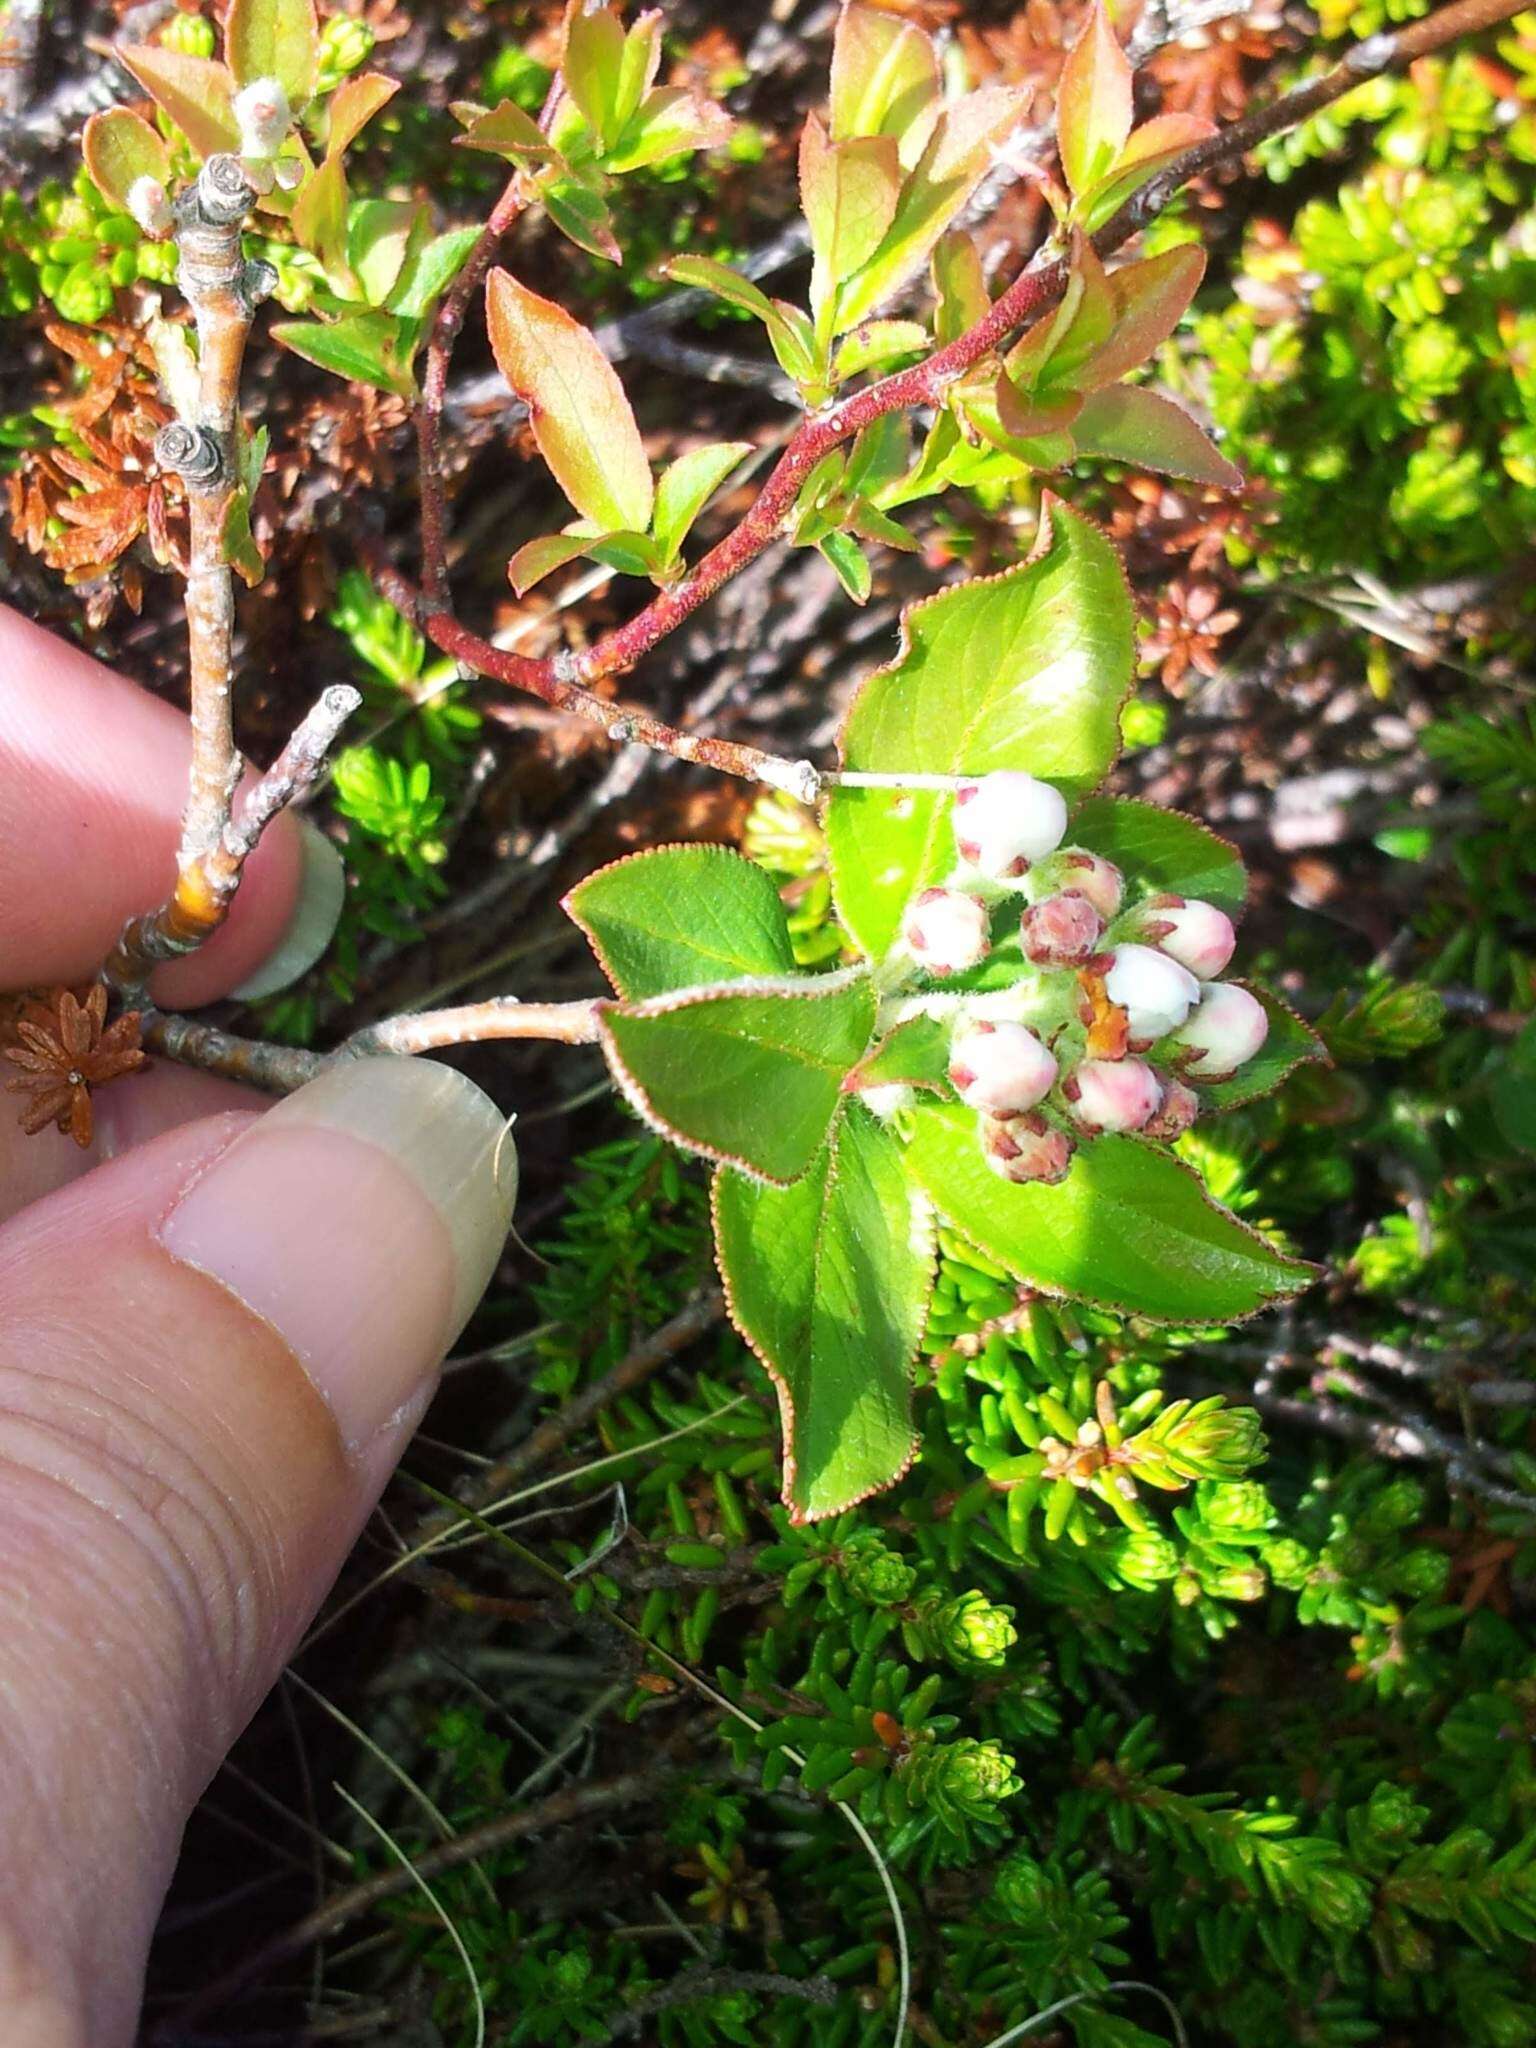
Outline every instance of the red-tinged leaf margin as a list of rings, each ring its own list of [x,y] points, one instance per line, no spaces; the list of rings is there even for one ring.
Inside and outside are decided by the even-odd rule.
[[[362,129],[400,91],[400,81],[381,73],[365,73],[346,79],[328,101],[329,122],[325,152],[327,157],[339,154],[346,149]]]
[[[227,68],[216,61],[150,45],[117,46],[114,53],[140,86],[183,133],[199,157],[238,152],[241,137],[233,111],[234,82]]]
[[[736,848],[710,841],[669,841],[622,856],[589,872],[562,897],[560,907],[585,938],[600,968],[620,1001],[633,1001],[618,979],[595,933],[581,915],[574,901],[581,890],[600,877],[663,853],[704,851],[752,867],[762,867]],[[710,985],[722,990],[733,986],[728,983]]]
[[[1252,878],[1236,844],[1215,831],[1202,820],[1175,807],[1155,804],[1144,798],[1112,796],[1101,789],[1090,794],[1072,814],[1069,823],[1068,843],[1073,843],[1073,836],[1083,821],[1084,814],[1093,806],[1111,806],[1122,816],[1132,812],[1149,814],[1159,818],[1170,817],[1192,828],[1228,855],[1242,873],[1244,886],[1242,898],[1222,897],[1216,905],[1238,926],[1246,914],[1252,891]],[[1097,827],[1090,825],[1093,852],[1104,852],[1105,841]],[[1113,858],[1115,849],[1111,847],[1105,858]],[[1138,869],[1138,873],[1145,879],[1145,870]]]
[[[644,1123],[689,1154],[732,1167],[748,1179],[770,1187],[791,1187],[804,1173],[782,1178],[767,1174],[744,1159],[680,1132],[655,1108],[640,1081],[629,1070],[620,1055],[607,1022],[607,1013],[625,1010],[653,1015],[668,1014],[722,998],[774,997],[791,1000],[820,998],[841,981],[867,975],[862,963],[856,968],[802,980],[753,977],[747,981],[700,985],[633,1003],[601,1002],[596,1005],[600,1049],[622,1094]]]
[[[170,153],[158,132],[139,115],[124,107],[114,107],[94,113],[86,123],[81,146],[86,168],[99,190],[117,207],[125,208],[129,191],[140,176],[152,176],[167,188],[170,178]]]
[[[1173,400],[1147,386],[1111,385],[1089,395],[1072,426],[1080,456],[1109,460],[1221,490],[1238,491],[1247,482],[1242,471],[1225,456],[1195,419]]]
[[[1132,68],[1115,34],[1102,0],[1095,0],[1089,19],[1068,55],[1061,74],[1057,100],[1057,136],[1063,171],[1073,194],[1079,197],[1090,190],[1111,170],[1130,137],[1134,115]]]
[[[897,1486],[911,1470],[921,1450],[922,1432],[914,1422],[908,1454],[888,1480],[857,1492],[841,1504],[823,1509],[812,1519],[791,1499],[798,1474],[793,1448],[795,1409],[788,1382],[747,1331],[737,1311],[730,1280],[720,1253],[719,1193],[727,1168],[722,1164],[711,1178],[710,1210],[716,1265],[721,1279],[724,1302],[731,1324],[767,1374],[773,1386],[779,1412],[781,1448],[781,1500],[794,1526],[806,1526],[813,1520],[829,1519]],[[928,1241],[924,1253],[931,1277],[934,1273],[938,1249],[938,1214],[925,1192],[913,1183]],[[906,1364],[910,1376],[921,1351],[921,1331]],[[835,1125],[827,1141],[832,1143],[838,1133]]]
[[[1140,1308],[1131,1309],[1113,1298],[1059,1287],[1036,1276],[1020,1283],[1049,1298],[1102,1309],[1124,1320],[1171,1328],[1224,1328],[1250,1321],[1306,1289],[1325,1274],[1325,1267],[1279,1246],[1213,1198],[1198,1172],[1166,1145],[1137,1133],[1116,1134],[1111,1142],[1136,1146],[1171,1163],[1194,1184],[1202,1204],[1273,1258],[1282,1259],[1298,1270],[1295,1284],[1244,1311],[1231,1311],[1202,1325],[1196,1318],[1174,1316]],[[1014,1270],[1007,1254],[985,1240],[980,1233],[947,1217],[940,1206],[937,1213],[963,1238],[1010,1273]]]

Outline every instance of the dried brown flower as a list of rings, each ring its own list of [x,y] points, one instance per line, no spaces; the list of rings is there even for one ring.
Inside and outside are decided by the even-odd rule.
[[[1156,630],[1140,649],[1143,662],[1160,664],[1162,684],[1172,693],[1179,696],[1185,676],[1191,668],[1207,678],[1216,675],[1220,665],[1217,643],[1239,623],[1240,613],[1232,608],[1217,610],[1221,594],[1215,583],[1174,581],[1158,601]]]
[[[147,1060],[140,1043],[140,1013],[128,1012],[107,1024],[107,989],[97,982],[82,1000],[69,988],[54,988],[22,1005],[18,1014],[8,1022],[4,1057],[23,1072],[6,1083],[7,1091],[32,1097],[20,1112],[22,1129],[33,1136],[52,1124],[83,1148],[90,1144],[93,1132],[92,1089],[145,1066]]]

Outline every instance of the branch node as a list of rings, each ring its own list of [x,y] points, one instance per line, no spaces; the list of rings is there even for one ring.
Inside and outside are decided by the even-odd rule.
[[[793,761],[769,755],[756,765],[754,771],[755,779],[783,792],[808,806],[816,802],[823,791],[823,777],[815,764],[805,758]]]
[[[242,278],[243,295],[252,311],[274,294],[279,280],[276,268],[263,259],[251,259],[245,263]]]
[[[208,158],[190,192],[191,210],[204,224],[213,227],[230,227],[241,221],[254,205],[257,193],[239,158],[230,154],[218,154]]]
[[[179,474],[190,490],[211,491],[218,489],[224,480],[225,468],[224,455],[218,438],[206,429],[176,419],[161,429],[154,442],[154,456],[160,468]]]

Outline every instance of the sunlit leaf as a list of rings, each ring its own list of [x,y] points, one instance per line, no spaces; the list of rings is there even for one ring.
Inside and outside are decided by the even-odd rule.
[[[128,193],[137,181],[147,176],[167,188],[171,177],[169,152],[159,134],[140,116],[124,108],[112,108],[92,115],[84,130],[82,150],[87,169],[98,188],[119,210],[127,210]]]
[[[241,87],[257,81],[276,79],[296,112],[313,96],[319,55],[319,33],[314,0],[231,0],[225,26],[225,56],[235,81]]]
[[[399,81],[379,73],[365,73],[344,80],[327,102],[326,155],[342,154],[364,127],[389,101],[399,89]]]
[[[1133,116],[1133,71],[1114,33],[1103,0],[1095,0],[1088,22],[1069,54],[1062,71],[1057,100],[1057,134],[1063,170],[1073,195],[1086,193],[1113,167],[1131,132]]]
[[[1120,460],[1144,468],[1228,490],[1241,488],[1243,473],[1228,461],[1188,413],[1168,398],[1143,387],[1116,385],[1088,395],[1072,429],[1080,454]]]
[[[200,158],[239,150],[239,126],[233,112],[234,81],[223,65],[214,61],[151,45],[120,46],[116,55],[141,86],[182,133]]]
[[[794,975],[796,965],[782,900],[767,870],[730,848],[709,844],[663,846],[616,861],[583,879],[565,898],[563,908],[584,933],[616,993],[629,1000],[639,1000],[703,984],[722,984],[747,977]]]

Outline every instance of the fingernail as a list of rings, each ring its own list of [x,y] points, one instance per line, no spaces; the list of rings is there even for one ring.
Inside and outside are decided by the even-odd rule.
[[[336,847],[306,820],[301,820],[302,868],[296,903],[287,927],[273,951],[243,983],[231,992],[234,998],[250,1002],[277,993],[304,974],[323,955],[335,932],[345,897],[345,869]]]
[[[427,1387],[491,1278],[509,1227],[516,1188],[516,1157],[504,1119],[487,1096],[457,1071],[428,1060],[378,1057],[333,1067],[260,1117],[180,1196],[156,1233],[169,1254],[219,1282],[284,1338],[327,1403],[349,1450],[364,1447]]]

